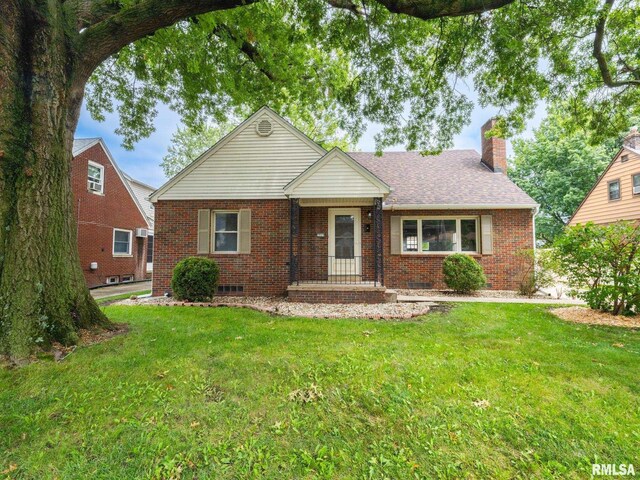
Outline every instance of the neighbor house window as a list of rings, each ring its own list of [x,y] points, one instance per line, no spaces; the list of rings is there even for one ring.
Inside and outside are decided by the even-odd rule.
[[[104,166],[90,161],[88,163],[88,190],[92,192],[102,194],[104,191]]]
[[[238,252],[238,212],[213,212],[213,248],[214,252]]]
[[[633,193],[635,195],[640,195],[640,173],[632,175]]]
[[[412,253],[448,253],[459,252],[474,253],[478,252],[478,218],[459,218],[429,217],[431,218],[403,219],[402,224],[402,244],[403,252]]]
[[[628,160],[628,155],[622,155],[621,158],[621,163],[627,162]]]
[[[131,249],[132,231],[119,229],[114,229],[113,244],[113,256],[126,256],[131,255]]]
[[[154,236],[152,235],[148,235],[147,238],[147,260],[146,258],[147,263],[152,263],[153,261],[154,238]]]
[[[609,200],[616,200],[620,199],[621,192],[620,191],[620,180],[617,180],[609,182],[608,187],[608,192]]]

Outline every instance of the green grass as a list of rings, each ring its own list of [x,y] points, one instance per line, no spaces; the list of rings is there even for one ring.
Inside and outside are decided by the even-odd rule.
[[[102,344],[78,349],[62,362],[43,361],[17,370],[0,371],[0,472],[15,464],[11,477],[119,479],[134,478],[491,478],[589,478],[592,462],[640,465],[640,331],[567,324],[548,314],[543,306],[503,304],[468,304],[412,322],[279,318],[244,309],[221,309],[113,306],[105,308],[112,320],[129,323],[132,331]],[[314,384],[324,396],[306,404],[289,399],[291,391],[312,391]],[[487,409],[474,406],[476,400],[488,400]]]
[[[151,293],[151,290],[143,290],[134,292],[115,295],[110,296],[101,298],[96,300],[97,305],[104,305],[112,303],[119,300],[128,299],[133,296],[137,296],[144,295]]]

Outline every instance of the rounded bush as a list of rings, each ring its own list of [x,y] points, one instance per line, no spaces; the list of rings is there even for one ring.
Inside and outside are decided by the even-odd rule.
[[[192,302],[199,302],[208,301],[215,294],[219,278],[219,268],[216,262],[210,259],[202,257],[190,257],[184,259],[177,263],[174,269],[171,284],[173,294],[177,299]]]
[[[443,263],[443,269],[444,281],[447,286],[457,292],[464,293],[468,293],[479,289],[486,285],[486,279],[481,265],[470,256],[463,254],[453,254],[446,257]]]

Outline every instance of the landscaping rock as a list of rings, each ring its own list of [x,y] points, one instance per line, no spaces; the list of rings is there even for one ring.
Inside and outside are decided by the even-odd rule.
[[[314,318],[358,318],[381,319],[408,319],[427,314],[431,306],[418,303],[352,304],[319,304],[290,302],[282,297],[230,297],[216,298],[212,302],[200,303],[192,303],[176,300],[170,297],[152,297],[122,300],[117,304],[124,305],[155,305],[205,307],[244,307],[267,313],[285,316],[290,316]]]

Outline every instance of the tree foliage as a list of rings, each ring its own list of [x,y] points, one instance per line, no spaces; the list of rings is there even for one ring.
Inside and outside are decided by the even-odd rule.
[[[555,263],[561,274],[573,290],[573,294],[585,300],[591,308],[609,312],[615,315],[622,314],[640,313],[640,224],[623,221],[608,225],[596,225],[590,222],[586,224],[569,227],[554,243],[554,251]]]
[[[240,8],[209,13],[185,20],[127,46],[100,66],[92,78],[87,107],[96,118],[117,105],[122,122],[119,130],[128,146],[152,130],[156,101],[165,102],[182,115],[187,125],[199,124],[207,117],[218,123],[268,104],[295,123],[332,120],[353,139],[359,138],[368,122],[378,122],[384,127],[376,139],[378,148],[403,143],[407,148],[431,151],[450,146],[452,138],[468,122],[473,103],[465,84],[478,95],[479,104],[498,106],[504,119],[495,133],[510,134],[521,129],[539,100],[566,100],[568,114],[579,126],[589,121],[589,129],[602,139],[625,128],[629,113],[640,113],[640,58],[640,40],[637,31],[640,8],[637,0],[618,1],[576,0],[561,2],[546,0],[499,2],[507,5],[491,12],[447,16],[445,5],[467,4],[465,12],[473,11],[473,2],[416,2],[316,0],[265,0]],[[433,14],[439,6],[441,15]]]
[[[590,145],[590,133],[584,129],[577,129],[569,122],[563,108],[557,107],[553,109],[535,132],[532,139],[514,141],[514,156],[509,173],[510,178],[540,204],[540,211],[536,219],[536,234],[538,239],[547,242],[552,242],[562,231],[581,202],[593,186],[614,155],[620,143],[617,137],[596,145]]]

